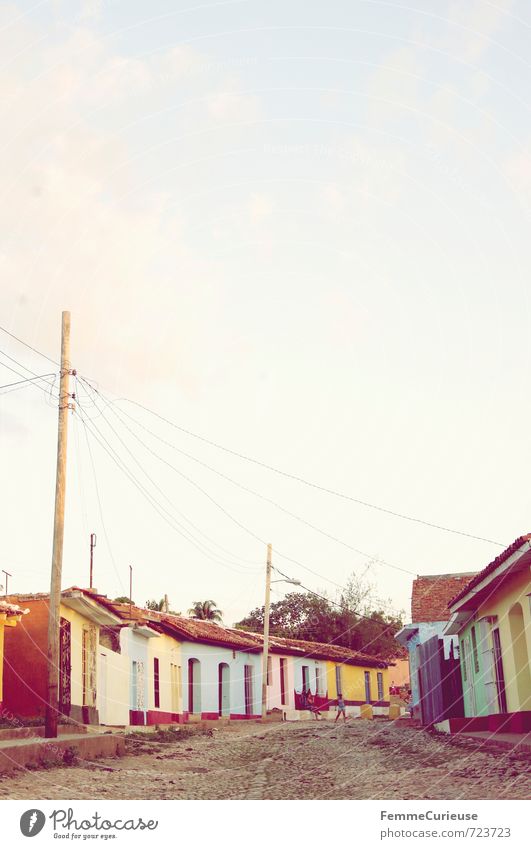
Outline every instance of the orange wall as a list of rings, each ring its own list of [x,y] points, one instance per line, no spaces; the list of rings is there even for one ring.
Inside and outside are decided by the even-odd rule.
[[[46,656],[47,646],[48,599],[24,601],[23,606],[31,612],[22,618],[16,628],[5,628],[4,648],[3,708],[17,715],[28,717],[44,716],[46,694],[47,674]]]

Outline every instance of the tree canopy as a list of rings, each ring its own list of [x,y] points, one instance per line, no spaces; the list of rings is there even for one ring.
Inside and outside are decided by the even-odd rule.
[[[293,592],[286,595],[282,600],[272,603],[270,609],[270,633],[276,636],[334,644],[381,657],[392,658],[398,654],[399,646],[393,635],[402,627],[402,619],[400,615],[388,612],[386,603],[371,601],[372,588],[353,576],[336,599],[329,598],[325,592],[318,595],[308,592]],[[237,624],[238,628],[263,633],[264,621],[264,606],[253,610]]]

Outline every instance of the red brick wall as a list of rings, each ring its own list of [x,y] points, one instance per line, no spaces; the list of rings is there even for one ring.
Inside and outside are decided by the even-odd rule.
[[[23,717],[36,717],[44,715],[46,699],[47,669],[46,659],[48,615],[48,599],[24,601],[21,606],[28,608],[30,612],[22,618],[15,628],[5,628],[4,661],[4,681],[3,708]]]

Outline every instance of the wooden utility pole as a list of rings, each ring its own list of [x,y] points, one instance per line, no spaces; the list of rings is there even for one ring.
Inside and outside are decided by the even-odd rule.
[[[89,588],[92,589],[93,587],[93,551],[96,546],[97,538],[95,533],[91,533],[90,538],[90,571]]]
[[[262,720],[265,720],[267,713],[267,676],[269,648],[269,628],[270,606],[271,573],[272,569],[272,545],[268,543],[267,549],[266,578],[264,616],[263,650],[262,685]]]
[[[11,576],[13,575],[5,570],[2,570],[3,574],[6,576],[5,581],[5,595],[7,598],[8,594],[8,581],[9,577],[13,577]]]
[[[48,671],[47,701],[45,719],[45,738],[57,738],[58,712],[58,693],[60,660],[59,653],[61,585],[64,530],[66,476],[68,410],[70,409],[69,380],[71,370],[70,357],[70,312],[62,311],[61,358],[57,450],[55,505],[51,578],[49,607],[47,663]]]

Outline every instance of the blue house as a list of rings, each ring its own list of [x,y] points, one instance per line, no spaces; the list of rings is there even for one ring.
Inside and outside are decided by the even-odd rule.
[[[462,715],[462,692],[460,682],[459,653],[457,638],[442,635],[450,617],[448,604],[466,585],[475,573],[447,574],[419,576],[413,581],[411,605],[411,623],[403,627],[395,636],[398,642],[407,649],[409,658],[411,695],[411,712],[413,717],[426,725],[443,719],[450,715]]]

